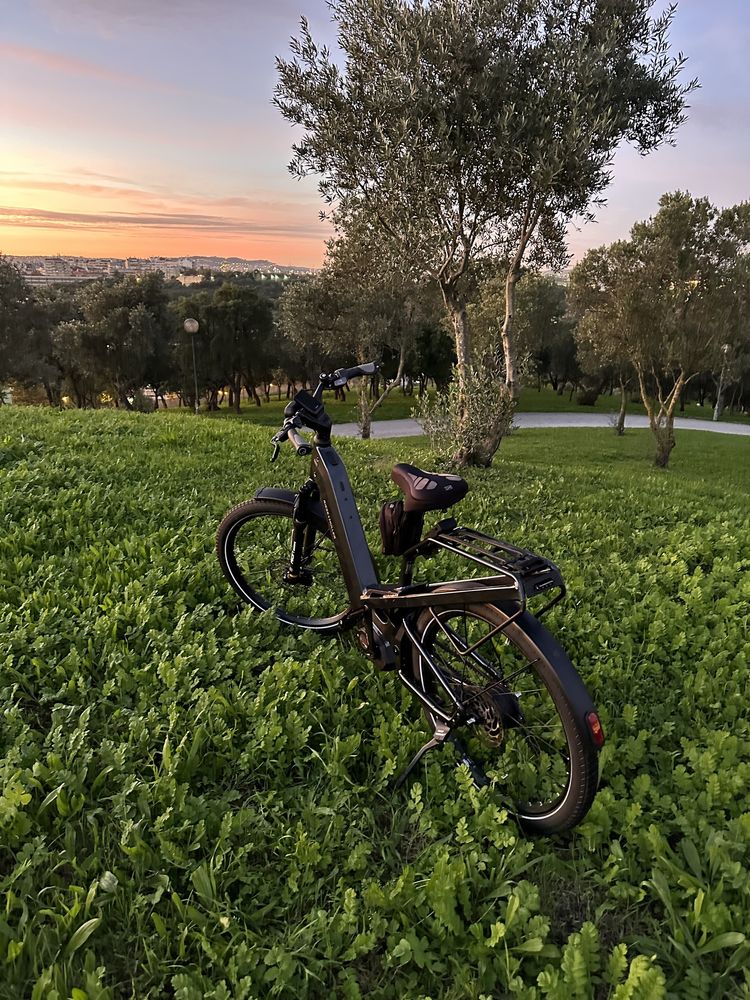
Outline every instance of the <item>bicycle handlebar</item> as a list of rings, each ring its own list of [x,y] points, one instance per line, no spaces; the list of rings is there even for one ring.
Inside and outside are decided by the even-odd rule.
[[[272,439],[274,448],[271,461],[275,461],[280,451],[280,443],[290,440],[298,456],[309,456],[312,452],[312,447],[296,430],[303,425],[316,432],[316,442],[330,441],[331,418],[324,411],[321,397],[323,389],[344,386],[350,378],[375,375],[381,368],[378,362],[368,362],[349,369],[339,369],[330,374],[321,374],[317,388],[312,395],[305,390],[301,390],[286,407],[284,413],[285,418],[283,426]]]
[[[307,456],[312,453],[312,447],[294,428],[290,427],[288,431],[288,437],[295,449],[297,455],[301,457]]]
[[[326,376],[332,380],[330,384],[336,387],[344,385],[349,379],[366,375],[370,376],[375,374],[380,370],[380,365],[376,362],[369,362],[352,368],[336,370],[332,376]],[[321,376],[321,381],[323,381],[324,376]]]
[[[297,431],[293,418],[286,420],[282,428],[272,437],[273,449],[271,463],[275,462],[280,451],[280,444],[285,441],[289,440],[294,448],[297,455],[301,457],[307,456],[312,453],[312,447]]]

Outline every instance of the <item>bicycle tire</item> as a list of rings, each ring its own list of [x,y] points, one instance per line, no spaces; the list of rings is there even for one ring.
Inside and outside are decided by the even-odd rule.
[[[503,734],[503,744],[492,747],[497,753],[497,766],[506,771],[495,779],[505,803],[525,831],[532,834],[556,834],[580,824],[594,800],[598,783],[598,751],[586,721],[588,713],[595,710],[586,688],[562,647],[546,628],[527,612],[508,624],[515,609],[484,604],[427,608],[416,621],[419,642],[431,657],[436,658],[436,639],[439,634],[437,661],[455,695],[458,686],[460,700],[483,718],[470,728],[473,736],[480,735],[467,750],[473,759],[476,746],[497,740],[497,723],[507,709],[512,709]],[[449,634],[447,644],[440,623],[455,632],[449,620],[467,616],[491,630],[507,626],[479,647],[481,664],[464,662],[477,660],[474,654],[460,658],[454,648],[464,644]],[[504,653],[507,664],[526,662],[509,675],[498,656],[493,664],[495,673],[516,681],[515,685],[492,681],[495,692],[477,696],[480,685],[466,680],[467,669],[488,678],[489,645],[513,651],[514,660]],[[438,708],[454,709],[442,688],[414,646],[412,660],[415,681],[429,694]],[[531,780],[530,748],[535,746],[540,756],[536,781],[550,785],[549,802],[520,799],[519,788]],[[540,682],[540,686],[513,696],[516,702],[507,700],[525,670]],[[528,719],[531,706],[531,719],[542,718],[547,695],[558,721],[542,727]],[[453,659],[462,660],[462,677],[453,670],[453,679],[448,678],[450,668],[443,650],[454,644]],[[567,775],[564,787],[558,756],[567,763]],[[525,721],[521,724],[511,716],[519,705]],[[466,643],[478,636],[476,629],[465,633]],[[432,729],[433,716],[427,708],[423,710]],[[493,719],[493,704],[500,703]]]
[[[331,634],[339,633],[350,610],[350,605],[334,544],[327,525],[318,519],[314,524],[319,542],[304,569],[309,572],[311,582],[304,584],[287,584],[282,579],[290,558],[293,504],[282,499],[257,499],[246,500],[229,511],[218,527],[216,539],[216,553],[225,576],[241,599],[260,611],[272,611],[277,619],[290,626]],[[319,607],[307,607],[317,602]]]

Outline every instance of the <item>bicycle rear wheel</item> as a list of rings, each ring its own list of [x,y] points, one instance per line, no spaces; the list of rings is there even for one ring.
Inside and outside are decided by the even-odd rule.
[[[284,500],[259,498],[246,501],[229,511],[218,528],[216,540],[217,555],[225,576],[241,598],[260,611],[270,610],[285,624],[331,634],[339,632],[351,606],[336,550],[325,522],[314,523],[309,526],[308,542],[302,562],[299,582],[289,583],[285,576],[290,560],[293,519],[293,504]]]
[[[418,638],[433,668],[415,647],[412,660],[415,680],[445,714],[468,721],[455,729],[456,741],[465,754],[475,778],[493,780],[507,806],[528,833],[558,833],[579,824],[588,811],[596,793],[598,778],[597,752],[589,716],[595,710],[584,685],[559,643],[528,611],[508,625],[512,612],[488,605],[427,608],[417,619]],[[429,726],[440,720],[425,708]]]

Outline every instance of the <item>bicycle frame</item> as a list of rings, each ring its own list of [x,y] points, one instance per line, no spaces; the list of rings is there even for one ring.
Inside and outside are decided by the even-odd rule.
[[[309,479],[294,497],[294,523],[288,580],[299,580],[305,552],[314,542],[315,525],[326,524],[335,546],[351,604],[348,627],[365,618],[366,629],[360,633],[360,644],[381,668],[397,669],[396,652],[400,645],[415,641],[407,619],[425,607],[459,603],[466,605],[476,602],[512,605],[516,608],[505,627],[522,614],[529,598],[555,588],[559,592],[538,614],[538,618],[564,597],[565,589],[561,574],[554,564],[532,553],[478,532],[458,527],[454,520],[443,520],[415,546],[405,554],[400,584],[382,584],[368,546],[354,495],[343,460],[329,440],[320,440],[317,435],[313,443]],[[411,583],[414,561],[419,556],[428,556],[439,549],[448,550],[494,571],[492,575],[433,584],[415,584]],[[402,681],[412,687],[399,669]]]

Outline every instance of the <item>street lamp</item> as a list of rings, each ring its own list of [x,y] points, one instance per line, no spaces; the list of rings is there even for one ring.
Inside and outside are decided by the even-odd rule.
[[[719,420],[721,416],[723,408],[723,396],[727,374],[727,368],[729,353],[731,349],[731,345],[726,343],[721,346],[721,351],[723,356],[716,401],[713,413],[713,421],[715,422]]]
[[[199,329],[199,322],[194,318],[186,318],[183,324],[185,332],[191,336],[192,346],[193,373],[194,375],[194,390],[195,394],[194,398],[195,414],[199,415],[199,402],[197,372],[195,346],[195,335]]]

